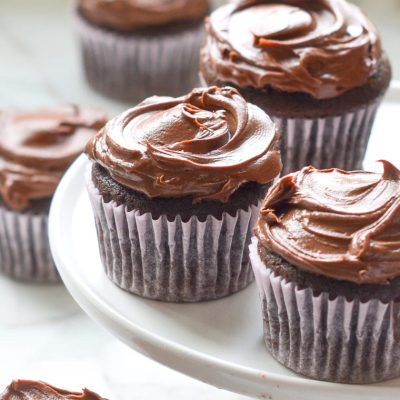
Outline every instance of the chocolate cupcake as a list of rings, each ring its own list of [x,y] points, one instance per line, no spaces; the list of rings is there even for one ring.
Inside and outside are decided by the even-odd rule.
[[[152,97],[110,121],[88,144],[86,151],[94,162],[87,180],[88,188],[94,211],[102,261],[108,277],[121,288],[146,298],[175,302],[191,302],[217,299],[245,288],[254,278],[249,262],[248,251],[252,228],[257,217],[260,203],[270,183],[280,172],[281,164],[275,125],[261,109],[245,101],[234,88],[197,89],[184,97]]]
[[[76,0],[76,18],[86,77],[90,85],[99,92],[117,99],[136,103],[153,94],[175,96],[181,95],[198,85],[198,73],[199,51],[204,32],[203,21],[209,9],[208,0],[158,0],[154,1],[140,0]]]
[[[0,115],[0,272],[14,278],[28,281],[45,282],[55,282],[60,280],[54,265],[49,247],[47,231],[48,213],[52,196],[59,181],[67,168],[82,151],[89,138],[105,124],[105,116],[97,110],[72,106],[67,106],[31,111],[7,110]]]
[[[390,82],[391,72],[389,61],[382,50],[379,36],[375,28],[357,7],[342,0],[331,0],[299,1],[244,0],[218,8],[206,22],[206,40],[201,52],[200,68],[203,79],[207,85],[229,85],[237,87],[246,100],[257,105],[270,115],[282,130],[282,148],[283,174],[296,171],[307,165],[313,165],[318,168],[336,167],[348,170],[361,169],[376,111]]]
[[[15,380],[10,384],[0,396],[0,400],[14,400],[18,399],[31,400],[106,400],[94,392],[87,389],[83,389],[82,392],[73,392],[66,390],[57,388],[41,381],[21,380]]]
[[[250,247],[250,256],[262,302],[265,342],[273,357],[291,370],[311,378],[334,382],[365,384],[400,377],[400,171],[388,162],[383,160],[384,172],[380,174],[361,171],[347,172],[335,169],[321,170],[309,167],[281,179],[269,192],[262,207],[260,217],[255,228],[255,236]]]

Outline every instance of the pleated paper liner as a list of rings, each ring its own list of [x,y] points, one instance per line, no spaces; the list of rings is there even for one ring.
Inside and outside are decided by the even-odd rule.
[[[29,282],[42,283],[57,283],[61,281],[54,264],[49,245],[48,234],[47,230],[48,224],[48,213],[36,214],[28,211],[22,212],[13,211],[0,206],[0,273],[15,279]]]
[[[305,166],[311,165],[321,169],[334,167],[346,170],[361,170],[377,109],[381,100],[380,98],[376,103],[359,109],[355,111],[332,117],[311,119],[289,118],[281,118],[271,115],[271,117],[281,130],[282,136],[281,152],[283,165],[282,176],[299,170]]]
[[[360,170],[365,156],[377,110],[383,98],[377,98],[374,103],[340,115],[322,118],[283,118],[267,113],[280,129],[281,135],[281,152],[283,167],[281,176],[300,170],[304,167],[311,165],[319,169],[332,168],[337,168],[345,170]],[[200,73],[199,79],[203,87],[208,86]]]
[[[79,12],[75,11],[75,19],[80,43],[86,77],[90,85],[96,90],[105,95],[121,100],[137,103],[150,96],[156,95],[179,96],[188,92],[198,86],[198,74],[199,52],[204,33],[203,23],[195,23],[187,28],[174,31],[163,31],[160,27],[160,33],[149,34],[141,33],[123,34],[92,25],[79,15]]]
[[[297,285],[277,275],[263,263],[257,252],[257,239],[253,237],[250,249],[250,257],[261,299],[264,325],[264,335],[266,346],[274,358],[282,364],[293,371],[310,378],[331,382],[361,384],[373,383],[395,378],[400,376],[400,303],[393,301],[386,303],[373,299],[363,303],[358,298],[348,302],[342,295],[330,300],[328,293],[322,293],[316,296],[311,288],[299,289]]]
[[[117,206],[114,200],[106,204],[92,182],[90,174],[86,177],[88,189],[94,212],[102,262],[109,279],[123,289],[143,297],[170,302],[194,302],[217,299],[234,293],[248,286],[255,279],[250,265],[248,247],[261,202],[257,205],[252,205],[246,210],[240,210],[233,216],[224,212],[221,219],[210,216],[203,222],[194,216],[184,222],[179,215],[171,221],[164,215],[154,220],[149,212],[142,214],[137,210],[128,211],[124,205]]]

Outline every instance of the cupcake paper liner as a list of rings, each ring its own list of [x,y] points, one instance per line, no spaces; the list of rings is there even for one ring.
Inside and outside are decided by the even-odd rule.
[[[264,324],[264,335],[266,346],[274,358],[288,368],[300,374],[314,379],[333,382],[361,384],[372,383],[390,379],[400,376],[400,303],[393,301],[386,304],[374,299],[363,303],[356,299],[349,301],[341,295],[331,300],[327,292],[315,296],[311,288],[299,289],[297,285],[277,275],[262,262],[257,250],[257,239],[253,237],[250,249],[250,257],[261,299]]]
[[[48,224],[48,214],[33,214],[28,211],[22,212],[12,211],[0,206],[0,273],[15,279],[25,281],[40,283],[57,283],[61,281],[54,264],[49,245],[48,234],[47,230]]]
[[[375,102],[367,106],[361,107],[356,110],[336,116],[323,118],[285,118],[275,116],[267,112],[270,117],[277,125],[282,133],[281,144],[281,154],[283,166],[281,176],[297,171],[306,166],[311,165],[319,169],[330,168],[338,168],[346,170],[360,170],[365,156],[369,139],[371,133],[377,110],[383,98],[377,98]],[[200,81],[203,86],[208,86],[200,73]]]
[[[150,96],[157,95],[180,96],[198,86],[198,75],[199,49],[204,33],[203,23],[195,24],[191,27],[173,32],[163,32],[163,28],[160,28],[160,33],[149,34],[143,33],[123,34],[94,26],[88,22],[75,11],[75,19],[81,47],[86,78],[91,86],[102,94],[122,100],[136,103]]]
[[[86,179],[89,195],[93,206],[102,262],[109,279],[123,289],[143,297],[170,302],[194,302],[217,299],[234,293],[248,286],[254,279],[249,260],[248,247],[261,202],[257,205],[250,206],[248,210],[239,210],[235,216],[223,213],[221,220],[209,215],[204,222],[193,216],[185,223],[179,215],[171,222],[163,215],[154,220],[149,212],[142,214],[137,210],[128,211],[125,205],[118,206],[114,201],[105,203],[101,195],[95,187],[89,175]]]
[[[381,100],[379,98],[375,103],[352,112],[332,117],[311,119],[289,118],[281,118],[271,115],[271,117],[280,128],[282,133],[282,141],[281,150],[283,166],[282,176],[298,170],[305,166],[312,165],[319,169],[335,167],[346,170],[361,170],[376,113]]]

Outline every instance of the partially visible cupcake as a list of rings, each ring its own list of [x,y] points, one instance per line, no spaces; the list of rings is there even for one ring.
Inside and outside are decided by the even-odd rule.
[[[42,381],[22,380],[15,380],[10,384],[0,396],[0,400],[18,400],[16,399],[25,400],[106,400],[94,392],[87,389],[83,389],[82,392],[74,392],[54,387]]]
[[[76,18],[86,77],[90,85],[99,92],[117,99],[136,103],[153,94],[175,96],[182,95],[198,85],[198,73],[199,51],[204,32],[203,21],[210,7],[207,0],[76,0]]]
[[[342,0],[289,1],[257,0],[243,0],[220,7],[206,21],[206,40],[201,52],[200,68],[202,77],[207,85],[232,85],[238,89],[246,100],[259,106],[282,128],[282,148],[283,174],[298,170],[307,165],[313,165],[318,168],[336,167],[349,170],[361,169],[376,111],[390,83],[391,71],[389,62],[381,47],[381,41],[375,28],[357,7]]]
[[[364,384],[400,377],[400,171],[387,161],[383,161],[384,173],[380,174],[360,171],[346,172],[337,169],[321,170],[309,167],[281,179],[269,192],[262,207],[260,217],[255,228],[255,237],[250,248],[250,257],[262,300],[265,342],[273,357],[293,371],[314,379],[334,382]]]
[[[246,287],[254,278],[249,262],[248,245],[261,202],[270,184],[281,170],[281,164],[276,127],[262,110],[244,100],[234,88],[214,88],[197,89],[182,97],[152,97],[110,121],[88,144],[86,152],[93,161],[87,182],[96,222],[101,258],[108,277],[121,288],[146,298],[175,302],[192,302],[216,299],[236,292]]]
[[[90,108],[81,108],[73,105],[31,111],[5,110],[0,117],[0,272],[16,279],[39,282],[55,282],[60,280],[53,262],[49,246],[47,232],[48,211],[53,194],[60,179],[70,164],[83,150],[86,143],[106,122],[104,113]]]

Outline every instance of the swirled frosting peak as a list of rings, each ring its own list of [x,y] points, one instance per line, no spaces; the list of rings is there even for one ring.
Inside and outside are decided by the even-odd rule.
[[[193,196],[194,203],[205,199],[226,202],[232,193],[244,182],[253,181],[262,184],[268,183],[279,174],[281,167],[280,154],[277,148],[277,136],[276,127],[267,115],[259,108],[246,102],[234,88],[213,88],[195,89],[190,94],[178,98],[164,97],[152,97],[110,121],[101,132],[88,143],[86,151],[90,157],[107,169],[115,180],[125,186],[144,193],[149,197],[179,197],[187,195]]]
[[[381,56],[381,46],[377,31],[357,7],[348,3],[344,0],[243,0],[232,4],[225,5],[214,12],[206,23],[207,40],[202,51],[203,62],[206,68],[212,68],[221,80],[243,87],[249,86],[261,89],[268,87],[285,92],[299,92],[308,94],[319,99],[334,98],[350,89],[364,85],[376,71],[378,62]]]
[[[85,388],[82,392],[72,392],[57,388],[41,381],[20,380],[16,380],[12,382],[0,396],[0,400],[105,400],[95,393]]]
[[[120,31],[125,32],[133,31],[139,29],[160,26],[175,22],[184,21],[191,21],[195,20],[200,21],[207,14],[209,6],[208,0],[79,0],[79,8],[81,13],[90,21],[95,24]]]
[[[8,110],[1,114],[0,119],[0,193],[2,198],[8,206],[14,209],[22,209],[27,207],[32,200],[50,198],[63,174],[72,161],[82,152],[86,143],[106,122],[106,116],[99,110],[74,106],[64,106],[32,111],[26,111]]]
[[[350,281],[360,284],[382,284],[400,276],[400,171],[387,161],[383,161],[384,173],[380,174],[361,171],[347,172],[335,169],[319,170],[309,167],[281,179],[269,192],[263,206],[255,231],[262,245],[281,256],[302,270],[340,280]]]

